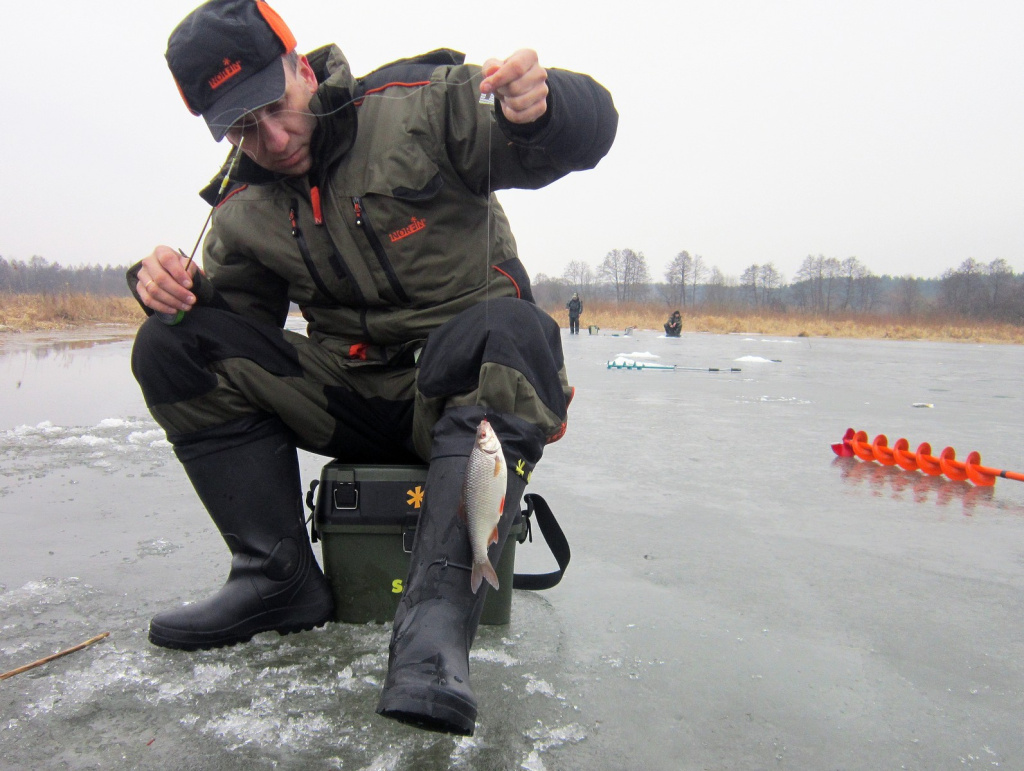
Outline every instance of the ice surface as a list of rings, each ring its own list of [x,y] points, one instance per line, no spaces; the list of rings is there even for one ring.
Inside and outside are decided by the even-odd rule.
[[[164,608],[201,599],[221,585],[227,568],[226,550],[193,495],[162,433],[146,413],[128,370],[128,343],[115,341],[36,354],[28,347],[0,357],[7,397],[0,409],[0,671],[7,671],[109,630],[110,638],[0,684],[0,768],[407,769],[538,770],[758,768],[1012,768],[1024,766],[1020,716],[1024,708],[1024,640],[1018,630],[1024,602],[1024,484],[1002,479],[989,489],[832,455],[847,427],[955,448],[959,457],[978,449],[987,465],[1024,470],[1018,415],[1024,415],[1024,348],[701,334],[672,339],[633,329],[627,354],[620,335],[564,336],[567,367],[576,392],[566,437],[547,449],[529,488],[548,499],[574,552],[563,583],[548,592],[515,592],[510,626],[481,628],[470,661],[481,715],[474,738],[441,737],[382,719],[373,713],[386,668],[389,625],[334,625],[294,636],[261,635],[245,646],[190,654],[154,648],[145,637],[150,616]],[[533,540],[516,548],[519,572],[545,572],[555,567],[536,527]],[[618,357],[676,365],[663,373],[610,371],[605,363]],[[323,459],[302,455],[303,479],[315,479]]]

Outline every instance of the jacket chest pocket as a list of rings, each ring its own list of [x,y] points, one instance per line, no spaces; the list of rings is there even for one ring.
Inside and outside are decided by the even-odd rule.
[[[379,158],[365,167],[364,185],[356,187],[348,184],[348,193],[337,202],[350,208],[348,224],[373,281],[377,294],[384,302],[404,305],[415,304],[419,294],[415,268],[428,240],[428,231],[438,223],[434,219],[442,213],[439,208],[446,181],[437,166],[420,151],[414,152],[408,148],[401,152],[397,149],[393,152]]]

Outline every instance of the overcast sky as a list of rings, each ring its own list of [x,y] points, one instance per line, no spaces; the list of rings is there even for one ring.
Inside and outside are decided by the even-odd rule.
[[[542,64],[588,72],[612,90],[620,115],[618,141],[597,169],[565,178],[544,190],[501,193],[528,270],[560,276],[570,259],[597,266],[612,248],[642,251],[656,280],[676,253],[686,250],[735,278],[749,265],[772,263],[789,281],[807,255],[858,259],[875,273],[935,277],[969,257],[985,263],[1001,257],[1024,273],[1024,3],[1019,0],[703,0],[699,2],[556,0],[441,5],[402,1],[280,0],[271,3],[292,27],[302,50],[337,42],[360,75],[387,61],[444,46],[464,51],[475,63],[525,47],[537,48]],[[24,261],[36,255],[63,265],[127,265],[163,242],[190,250],[208,211],[195,193],[215,172],[228,148],[214,143],[202,121],[188,115],[162,58],[170,30],[196,3],[192,0],[94,0],[88,3],[8,3],[0,33],[0,85],[3,108],[0,174],[0,257]]]

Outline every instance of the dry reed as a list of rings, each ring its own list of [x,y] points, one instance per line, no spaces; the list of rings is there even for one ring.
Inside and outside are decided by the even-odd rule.
[[[830,337],[876,339],[949,341],[979,343],[1024,344],[1024,327],[1005,324],[923,318],[917,319],[878,316],[816,317],[799,314],[779,314],[731,311],[718,313],[681,309],[684,333],[747,333],[793,337]],[[146,317],[133,298],[96,296],[83,294],[27,295],[0,293],[0,332],[14,332],[67,329],[93,324],[119,324],[138,325]],[[661,332],[669,312],[660,306],[643,304],[618,305],[608,302],[586,303],[581,322],[583,330],[592,325],[606,331],[632,328]],[[563,327],[568,325],[567,313],[563,307],[552,306],[545,308]]]
[[[881,316],[844,316],[818,317],[795,313],[787,314],[727,311],[719,313],[681,309],[683,333],[746,333],[787,337],[822,337],[1024,344],[1024,327],[1004,323],[926,318],[909,319]],[[608,302],[586,303],[580,322],[582,331],[593,325],[608,332],[629,329],[661,331],[670,311],[656,305],[636,304],[618,305]],[[568,326],[567,311],[562,307],[547,307],[547,311],[563,326]]]
[[[20,294],[0,293],[0,332],[29,332],[34,331],[68,329],[90,324],[125,324],[138,325],[146,316],[132,297],[103,297],[85,294]]]

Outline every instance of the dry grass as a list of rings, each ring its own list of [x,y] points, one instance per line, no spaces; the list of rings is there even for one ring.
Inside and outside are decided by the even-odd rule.
[[[1024,344],[1024,327],[1002,324],[989,324],[922,319],[909,321],[905,319],[879,317],[815,318],[799,315],[724,313],[719,315],[683,310],[683,332],[734,333],[749,333],[790,337],[828,337]],[[121,324],[138,325],[146,318],[134,299],[105,297],[79,294],[42,295],[0,294],[0,332],[20,332],[67,329],[93,324]],[[669,312],[665,308],[653,305],[619,305],[595,302],[586,304],[580,327],[595,325],[605,330],[624,330],[629,327],[660,332]],[[564,307],[548,307],[547,311],[563,326],[567,326],[567,315]]]
[[[787,337],[824,337],[943,341],[984,343],[1024,344],[1024,327],[1005,324],[975,322],[960,320],[954,323],[937,319],[920,319],[910,320],[878,316],[869,318],[856,316],[824,318],[793,314],[723,313],[718,315],[696,311],[681,310],[683,332],[732,333],[749,333]],[[593,302],[586,305],[581,321],[581,330],[593,324],[604,330],[624,330],[629,327],[644,330],[661,331],[670,311],[662,307],[641,304],[620,306],[610,303]],[[563,327],[569,325],[565,307],[551,307],[546,309]]]
[[[0,293],[0,332],[29,332],[34,331],[68,329],[91,324],[140,324],[146,316],[133,298],[100,297],[82,294],[30,295]]]

